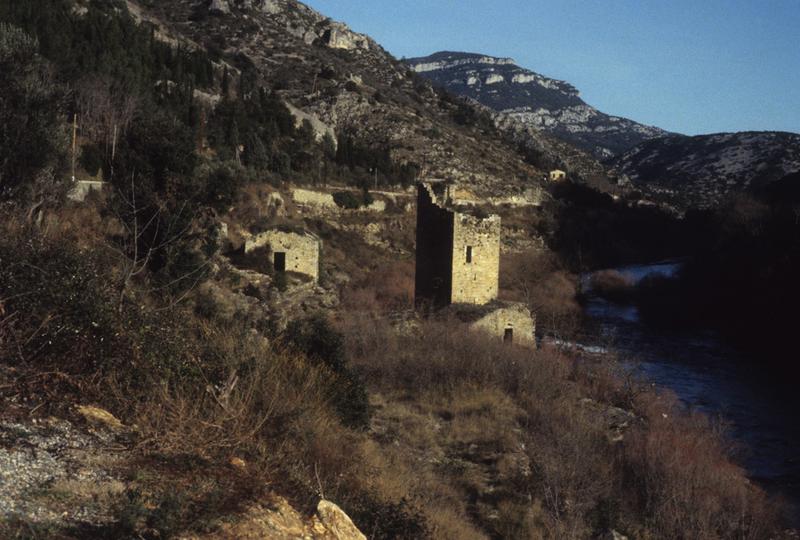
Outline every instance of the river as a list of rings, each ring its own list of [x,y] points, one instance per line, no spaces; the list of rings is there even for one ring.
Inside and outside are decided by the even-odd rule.
[[[635,306],[617,304],[591,294],[590,275],[585,275],[582,281],[588,297],[585,307],[588,323],[587,332],[594,341],[591,346],[609,346],[618,351],[624,363],[650,382],[673,391],[685,406],[720,419],[728,428],[729,435],[743,450],[738,459],[747,470],[751,479],[764,487],[768,493],[786,498],[788,517],[795,527],[800,526],[800,423],[794,411],[800,401],[797,394],[787,391],[759,369],[757,361],[727,345],[722,338],[710,330],[668,331],[653,328],[643,323]],[[676,261],[654,264],[616,268],[636,282],[650,274],[674,275],[681,265]]]

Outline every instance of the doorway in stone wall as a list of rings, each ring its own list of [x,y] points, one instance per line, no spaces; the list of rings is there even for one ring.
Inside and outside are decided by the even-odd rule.
[[[513,343],[513,328],[506,328],[504,332],[503,341],[506,343]]]
[[[274,270],[277,272],[286,272],[286,252],[274,252]]]

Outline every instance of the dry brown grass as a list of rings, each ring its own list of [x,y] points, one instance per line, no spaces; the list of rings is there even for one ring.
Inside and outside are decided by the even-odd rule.
[[[740,468],[732,464],[724,437],[702,416],[684,414],[674,400],[623,377],[614,364],[577,362],[551,350],[533,352],[482,340],[452,323],[428,322],[414,334],[400,335],[383,321],[361,317],[344,323],[352,358],[374,391],[383,395],[376,416],[380,452],[392,451],[394,472],[375,481],[396,497],[399,493],[418,502],[441,537],[451,537],[459,527],[469,526],[477,534],[507,538],[588,538],[612,528],[643,538],[764,538],[777,522],[762,491],[750,484]],[[622,442],[613,442],[604,414],[612,406],[623,406],[637,416]],[[405,468],[415,470],[415,483],[396,480]]]
[[[334,391],[331,372],[301,356],[284,352],[250,332],[199,318],[185,309],[149,322],[163,331],[153,334],[130,333],[130,349],[115,352],[122,361],[103,377],[90,380],[94,388],[105,385],[101,403],[138,429],[134,453],[155,478],[148,484],[153,492],[199,492],[180,524],[191,527],[191,513],[204,514],[219,485],[232,505],[270,490],[280,491],[302,509],[311,508],[320,495],[338,502],[372,538],[404,538],[587,538],[614,528],[638,538],[765,538],[774,531],[776,520],[763,493],[746,481],[743,471],[731,462],[725,439],[703,416],[683,413],[672,397],[648,390],[621,376],[613,364],[580,362],[549,349],[531,351],[485,339],[453,321],[427,321],[415,331],[398,331],[382,316],[363,311],[342,316],[350,365],[367,381],[374,415],[368,434],[343,428],[330,401]],[[637,417],[620,443],[611,442],[604,414],[612,405],[626,408]],[[367,289],[377,290],[391,270],[377,265],[375,274],[366,279]],[[131,380],[131,359],[161,375]],[[236,473],[226,464],[233,456],[246,460],[246,473]],[[96,357],[95,349],[77,348],[70,359]],[[408,268],[398,267],[399,280],[401,292],[408,288]],[[378,314],[391,305],[375,298]],[[181,316],[179,329],[169,321]],[[0,324],[0,340],[9,326]],[[221,514],[230,506],[215,506]],[[120,321],[119,329],[133,330]]]
[[[343,305],[349,311],[364,311],[374,313],[384,313],[412,309],[414,304],[414,262],[404,261],[384,262],[369,272],[362,278],[349,284],[343,292]]]
[[[764,494],[747,480],[743,470],[726,458],[731,450],[722,432],[703,415],[698,413],[681,413],[674,397],[669,395],[642,394],[637,401],[637,408],[647,420],[647,429],[636,429],[625,442],[625,460],[628,480],[636,487],[637,503],[641,512],[650,518],[647,525],[667,538],[733,538],[752,539],[769,537],[777,520],[777,508]]]
[[[219,384],[158,386],[146,401],[139,403],[130,415],[143,436],[136,446],[144,453],[176,456],[192,455],[218,463],[226,463],[233,457],[244,459],[252,476],[261,478],[264,486],[270,485],[292,495],[302,503],[312,504],[314,496],[336,494],[336,486],[344,475],[352,476],[361,442],[358,436],[341,426],[330,405],[331,375],[324,367],[312,364],[305,358],[292,353],[277,351],[262,340],[219,329],[206,336],[214,343],[216,355],[227,360],[218,369],[227,370],[227,377],[207,376],[209,380],[225,381]]]

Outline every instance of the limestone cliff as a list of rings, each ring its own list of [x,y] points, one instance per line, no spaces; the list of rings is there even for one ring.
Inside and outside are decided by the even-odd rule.
[[[418,73],[455,94],[469,97],[499,113],[503,121],[513,120],[526,127],[551,134],[592,154],[598,158],[607,158],[646,140],[662,136],[667,133],[661,129],[603,113],[583,101],[578,90],[568,82],[552,79],[518,66],[513,59],[466,53],[440,52],[427,57],[408,59],[407,64]]]

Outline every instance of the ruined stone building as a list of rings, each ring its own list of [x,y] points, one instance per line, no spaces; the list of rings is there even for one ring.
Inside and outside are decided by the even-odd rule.
[[[474,306],[464,305],[450,306],[448,309],[456,319],[468,325],[471,330],[481,331],[502,339],[505,342],[511,342],[535,348],[536,344],[535,337],[535,318],[525,304],[517,302],[496,301],[482,306]]]
[[[256,235],[247,240],[245,244],[245,254],[263,247],[267,248],[267,255],[273,268],[277,272],[293,272],[311,277],[315,283],[319,281],[319,265],[321,245],[321,239],[306,231],[276,228]]]
[[[102,192],[106,187],[107,183],[100,180],[76,180],[67,195],[67,199],[77,202],[84,202],[91,192]]]
[[[498,301],[500,260],[501,219],[496,215],[486,215],[476,208],[463,208],[453,205],[452,186],[443,181],[428,181],[418,184],[416,246],[415,303],[421,309],[445,310],[474,329],[484,331],[501,338],[505,341],[535,346],[535,322],[528,308],[523,304]]]
[[[416,300],[418,306],[427,305],[434,308],[444,307],[453,303],[486,304],[497,298],[499,278],[500,238],[500,217],[495,215],[484,217],[472,210],[458,211],[450,208],[450,186],[441,181],[432,181],[419,184],[418,192],[416,244],[416,274],[415,278]]]

